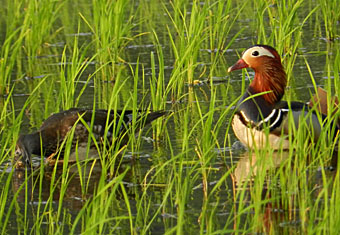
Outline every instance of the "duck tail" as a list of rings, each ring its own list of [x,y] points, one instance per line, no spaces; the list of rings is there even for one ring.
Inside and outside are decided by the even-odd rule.
[[[151,112],[147,114],[144,122],[146,123],[144,124],[148,124],[150,123],[156,119],[165,115],[169,112],[166,111],[155,111]]]
[[[335,96],[331,97],[330,101],[330,105],[329,103],[327,97],[327,91],[320,87],[318,87],[317,92],[317,93],[313,95],[308,104],[309,107],[316,107],[317,111],[321,113],[326,116],[329,115],[328,111],[328,107],[334,106],[335,107],[331,109],[331,117],[333,117],[337,112],[339,108],[339,101],[337,96]],[[340,120],[338,117],[337,119],[337,125],[339,129],[340,127]]]

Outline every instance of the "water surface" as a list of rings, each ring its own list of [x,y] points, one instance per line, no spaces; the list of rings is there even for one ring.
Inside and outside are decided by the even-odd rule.
[[[10,159],[5,166],[1,166],[1,171],[6,172],[0,180],[0,188],[5,188],[7,177],[10,177],[9,193],[5,211],[10,211],[7,228],[7,233],[17,233],[20,227],[25,226],[30,229],[40,225],[42,231],[48,232],[49,225],[47,219],[37,226],[35,218],[37,214],[55,213],[59,208],[61,194],[63,197],[61,209],[65,216],[57,220],[64,225],[64,232],[69,231],[78,214],[87,206],[99,184],[108,183],[115,179],[112,175],[126,174],[123,180],[124,192],[119,188],[111,190],[115,198],[111,200],[109,216],[113,217],[128,216],[130,211],[136,220],[136,230],[138,234],[138,223],[143,224],[139,211],[142,207],[146,212],[147,220],[155,216],[148,230],[151,234],[163,234],[178,223],[178,205],[175,186],[164,203],[163,199],[168,192],[169,178],[178,178],[174,169],[178,163],[166,164],[162,175],[153,176],[162,165],[173,157],[182,155],[182,137],[183,124],[193,128],[197,119],[197,111],[194,107],[188,122],[181,120],[181,112],[189,106],[198,102],[202,111],[209,112],[211,93],[212,89],[216,89],[216,99],[215,106],[222,108],[214,114],[216,122],[223,111],[223,107],[228,107],[242,92],[242,71],[227,74],[228,66],[237,61],[241,52],[257,42],[256,21],[248,10],[244,10],[236,22],[226,40],[230,40],[240,29],[244,29],[228,50],[224,52],[225,63],[220,63],[212,76],[209,73],[213,51],[204,43],[200,49],[198,60],[199,65],[195,72],[196,79],[203,81],[200,85],[193,86],[185,85],[185,90],[196,98],[192,101],[187,94],[177,101],[168,96],[167,110],[175,110],[176,114],[164,123],[169,137],[156,142],[148,128],[143,132],[141,146],[136,153],[129,146],[123,157],[123,161],[116,172],[103,176],[99,163],[91,170],[92,162],[85,167],[81,177],[76,166],[70,168],[68,185],[65,191],[60,191],[62,169],[58,169],[55,176],[52,168],[45,168],[42,178],[38,175],[31,178],[27,184],[24,171],[11,171]],[[226,224],[238,209],[239,201],[235,201],[234,197],[238,190],[244,190],[242,182],[256,178],[254,167],[259,160],[256,155],[250,157],[227,126],[222,127],[218,137],[220,144],[209,151],[213,160],[205,180],[201,174],[196,174],[200,169],[195,168],[191,175],[185,208],[184,217],[183,233],[190,234],[200,232],[200,223],[203,207],[214,210],[213,230],[234,229],[234,224]],[[313,89],[309,72],[306,68],[305,58],[311,67],[316,83],[324,87],[328,83],[327,66],[333,63],[334,55],[340,51],[338,39],[331,43],[314,33],[315,17],[311,17],[303,27],[302,38],[297,51],[297,56],[289,82],[288,94],[295,100],[308,101]],[[59,79],[63,47],[67,42],[55,37],[49,44],[51,54],[43,54],[35,57],[37,74],[28,74],[24,71],[13,71],[14,96],[13,103],[17,113],[22,108],[35,84],[48,75],[47,88],[60,86]],[[146,35],[131,41],[125,46],[122,54],[124,61],[112,66],[122,69],[128,81],[125,89],[122,93],[120,106],[124,107],[124,102],[129,96],[129,87],[133,88],[133,79],[129,66],[134,69],[137,63],[144,70],[139,73],[144,76],[144,82],[138,81],[138,102],[147,102],[151,100],[148,89],[152,76],[151,53],[157,55],[156,46],[150,38]],[[283,156],[271,156],[272,165],[264,170],[269,172],[262,192],[270,203],[265,204],[262,217],[263,227],[272,226],[278,231],[286,233],[300,233],[299,207],[287,209],[278,203],[272,203],[266,191],[277,189],[277,194],[272,198],[279,197],[282,189],[279,182],[272,182],[270,177],[285,160]],[[166,26],[172,24],[170,19],[162,9],[166,6],[171,9],[170,3],[152,3],[152,18],[155,32],[158,36],[164,55],[164,70],[165,84],[168,84],[175,64],[175,59],[170,43]],[[36,130],[42,121],[51,113],[57,111],[53,100],[45,100],[42,91],[36,105],[41,107],[42,113],[29,109],[24,117],[20,132],[25,133]],[[83,45],[92,43],[93,34],[86,30],[78,32],[74,30],[78,20],[70,20],[66,25],[68,31],[63,38],[72,41],[76,36]],[[126,234],[130,232],[130,225],[127,219],[108,221],[104,229],[105,233],[109,232]],[[79,102],[78,107],[92,107],[97,82],[90,80]],[[197,154],[197,139],[203,134],[197,129],[190,139],[190,152],[184,155],[193,157],[184,161],[199,161]],[[322,168],[315,168],[308,171],[308,181],[317,187],[322,187]],[[210,192],[221,178],[225,176],[231,168],[233,173],[225,179],[224,184],[219,186],[219,190],[209,197],[209,206],[205,205],[206,199],[205,191]],[[80,80],[85,81],[101,61],[93,61],[81,76]],[[84,9],[92,7],[92,2],[80,1],[78,11],[86,16],[90,14]],[[239,219],[245,223],[245,230],[252,226],[249,220],[252,211],[241,214]],[[246,190],[242,206],[250,206],[253,201],[251,191]],[[102,79],[110,92],[110,84],[115,81],[108,75]],[[326,175],[330,180],[336,174],[333,168],[326,168]],[[141,196],[147,189],[142,185],[152,179],[152,185],[141,200]],[[134,34],[143,33],[147,26],[134,27]],[[191,164],[184,164],[185,168],[176,170],[190,173]],[[308,8],[300,8],[299,17],[306,16]],[[226,135],[230,136],[230,145],[223,145]],[[98,106],[105,106],[105,100],[95,100]],[[317,188],[313,193],[312,201],[318,198]],[[15,195],[15,210],[9,208]],[[72,6],[65,4],[64,9],[72,12]],[[80,222],[75,232],[80,234],[82,226]],[[81,187],[80,180],[86,181],[86,189]],[[90,56],[96,52],[89,49],[86,53]],[[129,201],[131,208],[126,207],[126,197]],[[68,14],[77,19],[76,12]],[[156,74],[160,72],[156,60]],[[226,115],[225,122],[227,123],[231,115]],[[34,160],[39,164],[40,158],[36,156]],[[21,63],[25,64],[27,58],[23,58]],[[249,70],[250,78],[255,73]],[[45,209],[44,204],[53,205]],[[79,82],[77,93],[82,86]],[[141,4],[135,1],[136,8]],[[209,78],[217,81],[210,83]],[[250,182],[246,187],[253,187]],[[249,83],[248,76],[245,84]],[[27,220],[23,220],[25,213]]]

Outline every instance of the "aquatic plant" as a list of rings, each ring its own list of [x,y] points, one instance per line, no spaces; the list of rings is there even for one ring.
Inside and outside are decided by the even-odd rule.
[[[282,57],[290,83],[284,99],[307,101],[321,84],[327,91],[330,100],[333,95],[339,96],[339,78],[340,56],[337,21],[338,1],[310,1],[306,0],[266,1],[179,0],[173,1],[86,1],[32,1],[5,1],[5,7],[0,9],[1,34],[0,65],[0,155],[0,232],[5,233],[44,233],[59,234],[114,233],[149,234],[154,232],[167,234],[284,233],[317,233],[338,234],[339,217],[339,179],[337,146],[327,140],[329,123],[325,123],[320,142],[305,142],[305,130],[289,126],[290,130],[297,138],[289,138],[292,148],[285,152],[270,149],[247,151],[240,147],[231,129],[231,117],[238,99],[253,76],[250,71],[228,75],[226,70],[244,49],[255,43],[266,43],[275,46]],[[169,115],[157,121],[144,131],[130,137],[127,145],[122,148],[97,148],[98,160],[88,160],[90,152],[69,155],[73,131],[63,144],[66,150],[64,161],[52,166],[46,165],[40,156],[33,157],[36,169],[19,171],[13,169],[11,161],[19,134],[34,131],[50,114],[73,106],[117,110],[132,110],[134,120],[139,109],[169,111]],[[68,161],[72,156],[77,160],[73,165]],[[327,121],[337,119],[338,113]],[[319,40],[324,37],[333,41]]]

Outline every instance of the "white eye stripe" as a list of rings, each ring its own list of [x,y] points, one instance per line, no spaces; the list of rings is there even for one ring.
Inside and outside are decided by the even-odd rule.
[[[266,56],[274,58],[276,57],[268,50],[263,47],[256,46],[251,48],[250,48],[244,52],[244,53],[242,57],[244,59],[248,57],[253,57]],[[252,54],[256,51],[259,53],[256,56]]]

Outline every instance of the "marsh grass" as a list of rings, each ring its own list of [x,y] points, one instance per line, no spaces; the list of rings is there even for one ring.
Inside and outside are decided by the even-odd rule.
[[[80,89],[78,86],[83,76],[82,75],[89,65],[93,62],[97,55],[96,54],[90,58],[87,58],[86,55],[87,49],[92,46],[91,42],[88,46],[78,48],[78,39],[76,36],[74,39],[72,54],[69,57],[66,53],[67,47],[64,48],[61,59],[60,74],[60,92],[57,101],[62,103],[57,106],[65,110],[74,107],[78,106],[79,101],[85,90],[89,82],[94,75],[90,74],[87,79],[83,84],[84,84]],[[76,96],[78,92],[78,98]],[[50,100],[54,98],[52,96]],[[67,59],[70,57],[72,59]]]
[[[340,14],[340,8],[339,4],[335,1],[328,2],[323,0],[319,1],[319,2],[322,14],[324,26],[325,33],[325,37],[330,41],[334,41],[337,38],[339,38],[339,30],[337,25],[339,20]]]
[[[231,127],[231,118],[239,96],[246,88],[251,73],[242,72],[241,81],[225,75],[229,62],[234,60],[229,49],[248,46],[254,41],[274,45],[283,57],[291,88],[286,95],[286,100],[294,100],[299,94],[293,90],[297,79],[295,72],[298,63],[305,71],[312,94],[320,83],[329,92],[328,99],[334,94],[339,96],[339,77],[340,55],[336,39],[327,48],[323,79],[314,71],[309,54],[297,55],[301,48],[307,48],[304,36],[306,23],[316,19],[325,25],[326,38],[337,38],[335,1],[328,5],[321,1],[283,1],[271,6],[269,1],[161,1],[90,1],[80,0],[75,2],[77,9],[70,9],[68,1],[10,1],[0,22],[6,22],[5,36],[1,38],[0,93],[8,95],[1,100],[0,177],[0,227],[2,233],[38,233],[61,234],[115,233],[148,234],[155,232],[167,234],[283,233],[338,233],[339,215],[339,172],[329,170],[329,166],[338,167],[337,146],[328,139],[332,122],[339,116],[338,112],[327,120],[319,142],[307,141],[308,127],[296,129],[293,124],[289,128],[296,138],[289,137],[292,148],[287,151],[274,151],[269,148],[245,152],[236,146]],[[88,142],[94,144],[99,159],[91,160],[89,143],[83,157],[81,152],[75,152],[76,164],[70,164],[73,129],[63,143],[64,161],[51,167],[45,165],[43,158],[35,157],[41,166],[34,170],[14,171],[10,163],[17,138],[22,129],[36,129],[50,114],[75,106],[109,109],[113,112],[133,110],[132,121],[127,146],[112,145],[104,139],[101,145],[94,141],[94,135],[90,134]],[[138,132],[144,121],[138,122],[138,110],[167,110],[169,114],[153,123],[142,132]],[[152,44],[151,49],[136,55],[130,55],[128,46],[145,41]],[[105,132],[113,125],[117,139],[123,120],[118,114],[113,124],[107,123]],[[16,96],[20,86],[25,86],[25,99],[20,104]],[[194,81],[206,78],[210,81],[200,86],[193,86]],[[227,82],[215,83],[214,77],[228,77]],[[88,124],[78,119],[91,130],[93,123]],[[303,11],[307,3],[310,11]],[[320,18],[311,17],[322,13]],[[45,58],[40,55],[55,55]],[[331,105],[328,113],[334,112]]]
[[[258,1],[254,6],[258,8],[255,19],[256,19],[258,28],[257,41],[266,44],[276,45],[277,50],[281,55],[283,51],[291,56],[296,53],[297,48],[301,47],[301,40],[303,31],[302,29],[310,17],[318,10],[317,6],[310,10],[307,15],[301,16],[299,13],[300,8],[304,6],[304,0],[298,1],[278,1],[277,3],[273,4],[267,1]],[[290,69],[294,63],[287,66]]]

